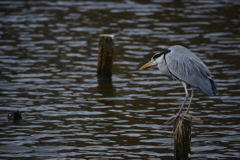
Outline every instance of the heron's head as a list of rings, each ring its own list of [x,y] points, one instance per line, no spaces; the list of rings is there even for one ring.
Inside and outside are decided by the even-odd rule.
[[[156,53],[151,59],[151,60],[140,68],[138,69],[141,70],[148,67],[153,65],[157,65],[159,63],[160,57],[164,55],[164,52],[160,52],[162,53]]]

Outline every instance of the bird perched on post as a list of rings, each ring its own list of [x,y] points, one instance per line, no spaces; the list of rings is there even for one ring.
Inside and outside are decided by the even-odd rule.
[[[169,123],[173,122],[180,114],[189,96],[188,89],[187,91],[187,86],[191,87],[192,91],[191,90],[191,95],[188,107],[185,113],[188,113],[194,94],[194,89],[201,91],[209,96],[216,95],[218,92],[216,85],[216,84],[211,77],[211,76],[210,72],[205,64],[192,52],[188,49],[184,47],[179,45],[176,45],[171,47],[165,51],[154,55],[149,62],[142,66],[142,67],[138,69],[141,70],[145,68],[153,65],[157,65],[159,70],[163,73],[169,75],[173,76],[176,79],[181,82],[185,90],[186,95],[185,99],[178,112],[174,119],[172,119]]]

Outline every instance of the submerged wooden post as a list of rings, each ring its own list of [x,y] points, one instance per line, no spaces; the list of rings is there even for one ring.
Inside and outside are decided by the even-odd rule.
[[[114,43],[113,41],[114,35],[105,34],[101,34],[99,38],[98,55],[98,59],[97,72],[98,80],[111,80],[112,74],[113,57],[114,55]]]
[[[188,114],[181,114],[173,123],[173,129],[174,135],[173,133],[174,139],[174,160],[190,160],[191,158],[191,147],[190,149],[191,141],[191,128],[192,118],[196,118]]]
[[[20,113],[18,109],[17,111],[14,112],[10,115],[8,115],[8,120],[10,121],[11,120],[15,122],[17,122],[23,119],[22,118],[21,111]]]

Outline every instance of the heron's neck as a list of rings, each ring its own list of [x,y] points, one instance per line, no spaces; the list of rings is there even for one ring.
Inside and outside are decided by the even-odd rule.
[[[164,55],[163,55],[157,59],[158,67],[159,70],[163,73],[169,75],[171,75],[167,67],[167,65],[164,58]]]

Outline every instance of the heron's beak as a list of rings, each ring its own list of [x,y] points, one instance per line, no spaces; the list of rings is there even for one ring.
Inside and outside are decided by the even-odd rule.
[[[154,60],[153,62],[152,60],[150,61],[144,65],[140,68],[138,69],[141,70],[150,66],[153,65]]]

